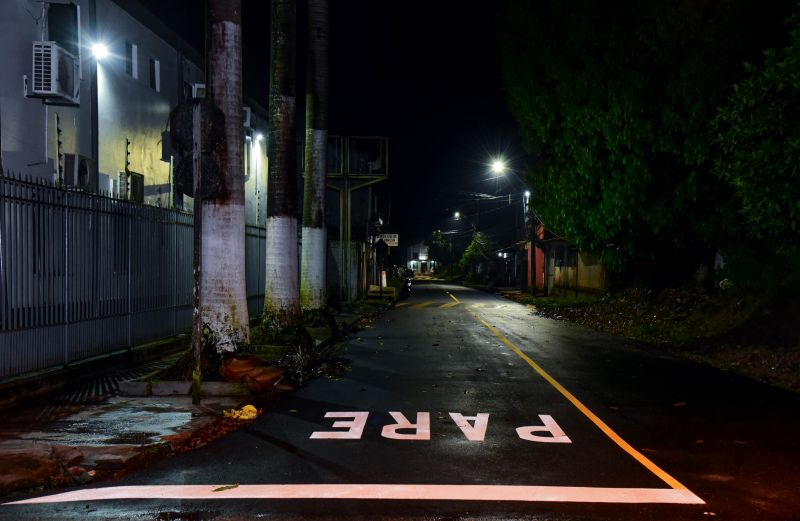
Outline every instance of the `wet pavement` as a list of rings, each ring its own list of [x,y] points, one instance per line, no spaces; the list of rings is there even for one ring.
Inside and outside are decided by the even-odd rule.
[[[4,420],[0,426],[0,494],[31,488],[56,488],[96,481],[137,468],[150,456],[165,453],[222,414],[223,410],[239,406],[242,396],[208,396],[198,405],[193,405],[190,396],[118,396],[119,388],[146,378],[174,362],[176,355],[169,355],[158,360],[113,372],[87,380],[72,390],[45,399],[19,405],[3,411]]]
[[[643,346],[569,324],[533,316],[529,308],[466,288],[437,284],[415,286],[411,297],[347,340],[345,355],[351,362],[351,370],[335,378],[322,378],[275,402],[274,408],[248,426],[202,448],[159,461],[120,479],[56,493],[17,496],[28,503],[0,506],[0,519],[416,519],[701,520],[784,521],[798,518],[800,402],[799,396]]]

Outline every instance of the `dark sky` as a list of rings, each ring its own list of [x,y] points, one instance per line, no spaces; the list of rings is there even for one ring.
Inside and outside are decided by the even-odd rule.
[[[331,29],[332,63],[331,129],[345,133],[388,135],[391,156],[389,189],[392,199],[392,226],[401,233],[414,236],[448,226],[446,219],[455,209],[466,210],[467,191],[495,192],[495,181],[486,181],[489,157],[499,154],[520,156],[518,133],[508,110],[501,88],[499,50],[495,27],[495,13],[489,3],[422,1],[349,1],[332,3]],[[517,157],[516,166],[521,169],[523,158]]]
[[[376,135],[389,136],[390,180],[376,187],[380,208],[385,212],[391,195],[391,231],[402,233],[402,243],[435,230],[459,225],[448,218],[457,209],[470,212],[489,210],[490,203],[481,210],[468,192],[520,193],[523,188],[517,179],[487,180],[489,157],[502,154],[512,159],[512,167],[522,175],[523,159],[517,131],[501,90],[500,58],[495,25],[496,14],[490,2],[422,0],[331,0],[330,133],[344,135]],[[265,0],[244,0],[245,79],[248,93],[266,106],[269,64],[269,2]],[[144,0],[145,5],[157,8],[162,18],[195,46],[202,45],[203,14],[196,0],[174,0],[168,3],[174,10],[164,12],[164,1]],[[300,21],[305,16],[301,6]]]

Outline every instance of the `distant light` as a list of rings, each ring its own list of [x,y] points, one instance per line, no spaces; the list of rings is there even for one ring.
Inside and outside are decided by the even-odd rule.
[[[455,218],[458,219],[460,218],[460,212],[456,211],[454,215]]]
[[[496,159],[492,162],[491,167],[491,171],[496,174],[502,174],[506,169],[506,165],[504,161],[500,159]]]
[[[531,194],[529,190],[528,192],[527,189],[524,193],[524,195],[527,199],[528,196],[529,198]]]
[[[263,141],[264,137],[262,133],[258,133],[256,136],[256,141],[259,142]]]
[[[97,42],[92,45],[91,50],[94,57],[99,60],[105,59],[110,54],[107,47],[104,43]]]
[[[498,252],[498,256],[499,258],[503,258],[503,254],[502,252]]]

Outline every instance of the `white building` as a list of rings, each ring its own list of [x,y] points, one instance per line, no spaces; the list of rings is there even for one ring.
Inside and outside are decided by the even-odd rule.
[[[44,3],[30,0],[3,0],[0,4],[0,148],[0,165],[4,170],[86,191],[107,193],[117,197],[164,207],[184,205],[184,195],[175,193],[172,174],[175,166],[168,138],[168,122],[171,109],[193,97],[205,95],[202,57],[178,38],[158,19],[133,1],[91,0],[52,0]],[[264,217],[267,169],[266,142],[259,137],[266,135],[266,111],[249,100],[245,113],[246,136],[245,171],[248,224],[258,224]]]
[[[406,267],[412,270],[415,274],[422,275],[426,275],[433,274],[437,267],[437,263],[435,259],[430,258],[429,253],[429,246],[422,242],[407,247],[407,262]]]

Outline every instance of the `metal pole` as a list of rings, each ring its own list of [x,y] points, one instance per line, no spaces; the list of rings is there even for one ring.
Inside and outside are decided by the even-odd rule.
[[[202,274],[201,269],[202,215],[202,133],[201,129],[202,121],[201,103],[195,103],[192,114],[193,156],[192,155],[194,177],[193,184],[193,221],[194,225],[193,234],[193,274],[194,278],[192,330],[191,342],[193,354],[193,386],[195,385],[194,381],[201,378],[202,338],[202,329],[200,291]],[[193,395],[193,403],[199,403],[199,393],[194,390]]]
[[[349,178],[345,174],[344,181],[344,210],[343,214],[344,218],[342,253],[342,264],[344,289],[343,294],[345,302],[351,302],[350,271],[349,268],[350,252],[351,218],[350,214],[351,194],[349,186]]]
[[[64,228],[63,234],[64,240],[64,244],[63,249],[64,253],[63,264],[63,277],[64,307],[63,311],[64,329],[64,364],[69,363],[69,296],[68,280],[69,258],[69,214],[67,200],[68,196],[66,192],[61,192],[64,204],[63,208],[64,216],[63,224]]]

